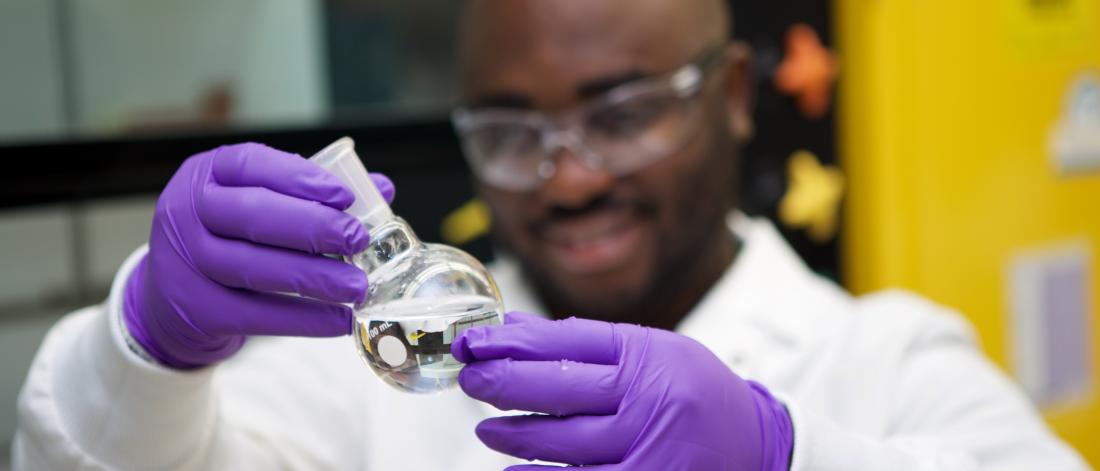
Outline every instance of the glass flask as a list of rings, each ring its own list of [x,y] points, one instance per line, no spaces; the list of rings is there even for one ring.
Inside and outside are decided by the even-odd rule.
[[[367,273],[369,286],[366,301],[354,307],[353,336],[358,353],[379,378],[398,390],[417,393],[430,393],[444,390],[457,384],[457,377],[463,365],[450,354],[451,343],[460,332],[473,326],[502,324],[503,303],[499,291],[489,272],[477,259],[462,251],[448,246],[421,242],[408,224],[393,213],[371,181],[349,138],[342,138],[309,159],[340,179],[357,197],[347,212],[359,219],[369,231],[370,243],[367,250],[345,259]]]

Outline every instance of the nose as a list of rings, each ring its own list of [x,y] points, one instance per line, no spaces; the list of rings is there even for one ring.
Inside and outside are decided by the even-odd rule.
[[[562,146],[553,157],[554,161],[555,171],[539,190],[539,195],[547,204],[568,207],[580,207],[609,191],[614,182],[614,177],[603,169],[593,169],[583,164],[580,158],[572,148]]]

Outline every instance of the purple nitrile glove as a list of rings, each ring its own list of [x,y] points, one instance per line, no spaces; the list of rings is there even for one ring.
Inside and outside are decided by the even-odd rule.
[[[687,337],[663,330],[573,318],[555,322],[526,314],[509,313],[503,326],[475,327],[464,331],[451,345],[454,356],[466,364],[458,378],[463,391],[502,410],[525,410],[539,414],[491,418],[479,424],[475,433],[489,448],[514,456],[607,471],[732,470],[786,470],[793,444],[793,433],[788,412],[762,385],[739,378],[706,347]],[[511,466],[508,471],[554,469],[535,465]]]
[[[222,360],[238,352],[247,336],[258,335],[326,337],[351,333],[351,310],[340,303],[361,301],[367,291],[367,277],[360,269],[320,254],[354,254],[368,247],[369,234],[355,218],[341,211],[351,205],[355,197],[337,178],[302,157],[252,143],[221,147],[189,158],[176,173],[158,199],[152,225],[149,250],[126,282],[123,319],[128,332],[146,352],[165,365],[181,369],[199,368]],[[371,177],[388,202],[393,199],[394,187],[382,174]],[[289,296],[281,293],[296,293],[306,297]]]

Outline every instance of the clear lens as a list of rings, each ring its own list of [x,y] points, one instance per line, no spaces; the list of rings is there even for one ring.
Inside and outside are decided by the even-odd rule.
[[[601,156],[606,167],[614,173],[621,174],[638,169],[679,149],[697,125],[692,101],[669,92],[640,95],[593,110],[587,123],[584,144],[593,152]]]
[[[538,167],[545,157],[542,149],[540,128],[519,120],[509,121],[505,118],[480,124],[464,133],[463,138],[467,157],[479,177],[491,184],[506,188],[523,189],[536,185],[538,181]]]

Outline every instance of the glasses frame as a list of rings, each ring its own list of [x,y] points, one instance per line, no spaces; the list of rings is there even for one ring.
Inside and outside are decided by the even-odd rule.
[[[456,108],[452,114],[452,123],[462,143],[463,153],[471,169],[478,178],[491,185],[515,191],[533,191],[556,173],[555,157],[560,149],[568,149],[588,168],[595,170],[605,169],[604,158],[584,145],[586,119],[592,112],[641,96],[670,91],[682,100],[692,100],[699,96],[711,71],[725,61],[725,43],[708,47],[692,61],[674,71],[660,75],[642,78],[622,84],[566,110],[553,113],[505,108]],[[538,132],[543,156],[537,168],[537,178],[530,182],[500,181],[485,174],[485,157],[468,143],[467,136],[494,125],[523,125]],[[685,134],[679,143],[660,155],[653,156],[638,167],[614,173],[618,176],[636,171],[679,151],[690,139],[690,134]]]

